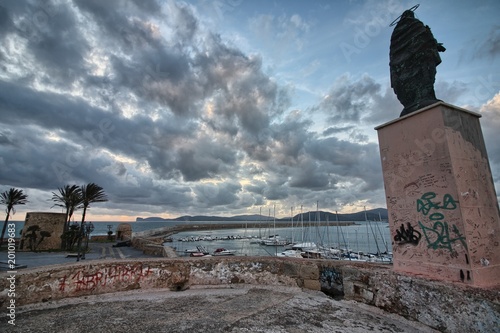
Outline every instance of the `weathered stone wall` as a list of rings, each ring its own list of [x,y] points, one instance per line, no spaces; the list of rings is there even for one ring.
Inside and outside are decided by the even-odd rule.
[[[132,246],[138,250],[142,250],[144,254],[163,257],[168,258],[173,258],[178,257],[176,253],[171,247],[163,245],[163,237],[152,237],[148,238],[138,237],[134,237],[132,240]]]
[[[390,266],[336,261],[262,257],[232,257],[218,258],[207,258],[152,259],[142,260],[93,261],[78,264],[50,266],[21,271],[16,274],[16,306],[20,305],[72,297],[137,289],[169,288],[178,291],[197,285],[261,284],[283,286],[297,286],[308,289],[322,290],[326,293],[369,304],[423,323],[445,332],[495,332],[500,325],[500,289],[482,289],[460,284],[447,284],[415,277],[408,277],[392,271]],[[0,307],[4,307],[7,301],[8,283],[6,272],[0,275]]]
[[[107,235],[96,235],[92,236],[91,234],[90,239],[91,241],[96,242],[115,242],[116,240],[116,235],[111,235],[111,237]]]
[[[117,240],[121,241],[126,240],[128,240],[132,238],[132,226],[128,223],[122,223],[117,226],[116,233]]]
[[[37,225],[41,230],[36,232],[36,238],[34,241],[37,243],[36,250],[52,250],[61,248],[61,236],[63,232],[66,217],[64,213],[33,212],[28,212],[26,215],[25,222],[22,233],[19,249],[22,250],[30,250],[29,246],[30,242],[29,238],[26,236],[29,227]],[[45,231],[50,233],[50,237],[47,237],[42,240],[41,231]]]

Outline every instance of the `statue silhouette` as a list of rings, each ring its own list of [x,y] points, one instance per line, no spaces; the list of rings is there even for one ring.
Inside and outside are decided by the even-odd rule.
[[[434,86],[436,71],[436,67],[442,62],[438,52],[443,52],[446,50],[442,45],[436,41],[429,27],[424,25],[420,20],[416,19],[412,10],[416,9],[418,5],[404,12],[401,16],[391,36],[390,53],[390,67],[391,85],[399,101],[403,104],[404,108],[401,113],[400,117],[432,104],[438,101],[435,95]]]

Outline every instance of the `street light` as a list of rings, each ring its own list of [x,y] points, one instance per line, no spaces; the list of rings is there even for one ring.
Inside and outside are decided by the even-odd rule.
[[[85,259],[85,253],[87,252],[88,248],[89,241],[90,235],[94,230],[94,226],[91,221],[89,223],[85,225],[86,243],[85,251],[83,253],[82,259]]]
[[[107,231],[108,236],[108,240],[112,240],[112,237],[111,237],[113,233],[111,229],[112,229],[113,225],[107,225],[108,229],[108,233]]]
[[[85,253],[88,249],[89,235],[94,229],[94,226],[91,221],[87,224],[84,220],[81,224],[79,233],[78,252],[77,257],[77,261],[79,261],[81,256],[81,260],[85,259]],[[86,247],[82,254],[80,256],[81,250],[81,242],[83,237],[87,236],[86,243]]]

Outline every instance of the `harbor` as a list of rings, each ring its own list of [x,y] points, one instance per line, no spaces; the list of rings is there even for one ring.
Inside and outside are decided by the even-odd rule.
[[[296,223],[293,227],[290,222],[264,223],[252,223],[250,228],[248,223],[198,224],[179,225],[145,232],[148,236],[163,237],[164,245],[173,248],[179,256],[194,256],[198,257],[212,255],[216,249],[224,249],[230,251],[229,255],[252,256],[282,256],[344,260],[377,261],[387,263],[392,262],[392,248],[389,229],[385,221],[358,221],[340,222],[318,221],[318,222]]]

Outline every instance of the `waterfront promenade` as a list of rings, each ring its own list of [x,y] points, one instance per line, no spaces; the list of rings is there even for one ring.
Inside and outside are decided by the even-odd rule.
[[[180,292],[174,292],[167,290],[132,291],[67,299],[24,306],[18,310],[15,329],[7,324],[4,317],[0,321],[0,325],[8,332],[58,332],[62,333],[89,332],[167,332],[171,333],[220,332],[409,332],[437,332],[422,324],[383,311],[379,309],[352,301],[334,300],[319,292],[302,290],[298,288],[271,286],[240,286],[211,288],[200,286]]]
[[[92,242],[85,259],[79,262],[62,252],[41,253],[17,252],[19,264],[25,264],[28,268],[18,270],[16,281],[17,290],[16,327],[8,325],[6,316],[0,316],[0,325],[7,332],[126,332],[132,330],[139,332],[399,332],[436,332],[431,326],[445,332],[461,332],[464,326],[470,332],[494,332],[500,321],[500,315],[495,308],[498,303],[498,292],[455,286],[394,274],[385,266],[331,261],[266,257],[202,258],[153,258],[132,247],[112,247],[113,243]],[[336,281],[332,274],[340,274],[345,297],[333,298],[319,291],[329,276]],[[440,303],[444,298],[452,303]]]
[[[381,310],[375,307],[367,306],[353,301],[335,300],[320,292],[291,287],[240,284],[227,286],[194,286],[182,292],[174,292],[168,289],[152,290],[138,290],[70,298],[20,306],[17,310],[15,327],[7,324],[8,317],[2,315],[0,322],[5,332],[126,332],[130,331],[143,332],[264,332],[436,332],[427,326]],[[89,264],[94,261],[151,258],[133,247],[113,247],[113,243],[90,242],[90,250],[82,264]],[[50,265],[76,264],[76,257],[68,257],[66,252],[17,252],[17,263],[27,267],[19,270],[25,271]]]
[[[19,267],[19,269],[27,269],[51,265],[68,264],[72,264],[76,263],[75,253],[70,253],[65,251],[47,252],[49,251],[39,252],[17,251],[16,254],[16,263]],[[89,247],[90,251],[85,255],[85,259],[80,261],[82,262],[101,259],[111,259],[146,258],[150,258],[155,256],[145,254],[140,250],[130,247],[113,247],[113,245],[117,243],[90,242]],[[0,271],[8,271],[6,263],[0,259]]]

